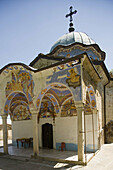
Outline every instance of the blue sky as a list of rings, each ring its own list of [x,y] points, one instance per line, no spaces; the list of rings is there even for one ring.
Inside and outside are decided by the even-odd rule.
[[[106,60],[105,62],[107,66],[108,70],[113,69],[113,1],[111,0],[44,0],[0,0],[0,58],[1,56],[0,69],[4,66],[9,63],[16,62],[20,62],[24,63],[28,65],[39,53],[47,54],[52,46],[56,40],[64,34],[68,32],[69,19],[66,19],[65,16],[69,11],[69,7],[71,6],[78,11],[74,18],[74,25],[77,31],[85,32],[99,45],[102,50],[106,52]]]
[[[74,18],[74,25],[77,31],[85,32],[99,45],[102,50],[106,52],[106,60],[105,62],[107,66],[108,70],[113,69],[113,1],[111,0],[44,0],[0,0],[0,56],[1,60],[0,65],[0,69],[4,66],[9,63],[15,62],[19,62],[24,63],[28,65],[40,52],[45,54],[49,53],[51,47],[54,43],[60,37],[64,34],[68,32],[69,19],[66,19],[65,16],[69,11],[69,7],[71,6],[78,11]]]

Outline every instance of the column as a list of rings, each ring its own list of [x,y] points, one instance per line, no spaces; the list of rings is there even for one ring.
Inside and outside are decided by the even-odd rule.
[[[35,157],[39,156],[39,145],[38,132],[38,123],[37,118],[38,120],[37,115],[38,117],[37,112],[36,110],[32,110],[32,114],[33,128],[33,152]]]
[[[78,122],[77,120],[78,126],[78,161],[79,161],[83,162],[84,160],[84,115],[83,106],[79,106],[78,108],[77,106],[77,116]]]
[[[53,125],[53,148],[56,149],[56,127],[55,129],[56,126],[54,122]]]
[[[7,126],[7,115],[2,115],[2,119],[3,129],[3,141],[4,153],[7,154],[8,154],[8,139]]]

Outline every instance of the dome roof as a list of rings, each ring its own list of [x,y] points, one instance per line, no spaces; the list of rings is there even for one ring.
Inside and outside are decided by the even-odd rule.
[[[81,43],[87,45],[95,44],[95,43],[86,33],[80,32],[72,32],[68,33],[60,37],[51,48],[50,53],[56,46],[61,45],[67,46],[72,44],[76,42]]]

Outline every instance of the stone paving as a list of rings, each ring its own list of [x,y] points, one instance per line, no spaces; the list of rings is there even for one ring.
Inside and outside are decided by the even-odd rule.
[[[3,155],[5,156],[0,156],[0,170],[51,170],[51,169],[53,170],[54,169],[54,165],[57,163],[45,162],[38,162],[40,161],[34,162],[29,160],[25,160],[23,157],[23,159],[19,159],[11,158],[8,156]]]
[[[52,158],[59,160],[59,159],[62,160],[74,161],[78,161],[78,157],[77,152],[73,151],[60,151],[53,149],[40,149],[39,151],[39,155],[40,157],[54,159]],[[23,147],[18,148],[15,146],[9,145],[8,148],[9,155],[22,156],[26,157],[31,158],[31,155],[33,155],[33,148],[21,148]],[[90,159],[93,154],[91,153],[90,153],[86,155],[88,161],[89,158]],[[0,152],[3,152],[3,147],[1,147],[0,150]],[[85,154],[84,156],[84,163],[85,161]]]
[[[85,170],[87,169],[88,170],[113,170],[113,143],[111,144],[104,144],[101,149],[95,157],[89,162],[88,166],[84,167]]]
[[[0,156],[0,169],[3,170],[15,169],[16,170],[21,169],[25,170],[26,168],[27,170],[31,169],[35,170],[36,169],[41,169],[45,170],[50,169],[62,169],[72,170],[76,169],[85,170],[112,170],[113,168],[113,144],[104,144],[101,149],[91,161],[89,162],[87,166],[83,167],[84,166],[75,165],[71,165],[64,163],[46,161],[34,160],[30,159],[32,158],[27,159],[26,158],[21,156],[22,157],[8,155]],[[63,153],[59,151],[59,153],[60,153],[62,154]],[[28,158],[30,156],[26,157]]]

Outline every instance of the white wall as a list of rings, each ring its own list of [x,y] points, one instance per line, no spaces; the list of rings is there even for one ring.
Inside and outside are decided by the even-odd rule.
[[[55,123],[53,123],[53,118],[40,118],[38,128],[39,126],[39,146],[42,147],[42,125],[46,123],[49,123],[53,125],[53,147],[56,148],[56,143],[60,143],[63,142],[67,143],[78,144],[78,139],[77,116],[72,116],[74,117],[56,117],[55,119]],[[28,138],[33,136],[33,129],[32,120],[26,120],[24,121],[14,121],[12,124],[12,129],[13,141],[16,141],[17,138],[24,138],[22,137]],[[92,115],[85,115],[86,127],[86,145],[87,145],[89,149],[93,149],[93,138],[92,121]],[[93,115],[94,121],[94,133],[95,143],[97,147],[98,145],[98,123],[97,114],[95,114]]]
[[[94,121],[94,137],[95,149],[99,148],[98,147],[98,121],[97,114],[93,114],[93,123],[92,120],[92,115],[85,115],[86,127],[86,146],[89,147],[87,148],[92,150],[93,148],[93,125],[92,127]]]
[[[32,120],[23,120],[21,121],[13,121],[12,124],[12,140],[15,141],[16,141],[17,138],[24,138],[25,137],[26,138],[33,137],[33,129]]]
[[[77,116],[75,117],[68,117],[56,118],[56,143],[60,143],[63,142],[68,143],[72,143],[77,144],[78,137],[77,136]]]

